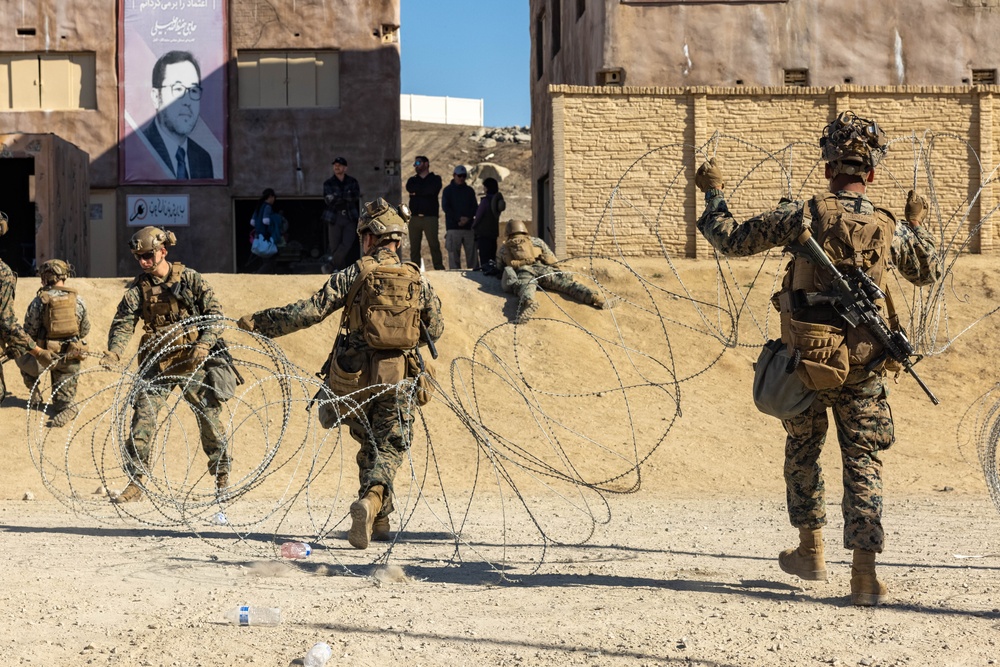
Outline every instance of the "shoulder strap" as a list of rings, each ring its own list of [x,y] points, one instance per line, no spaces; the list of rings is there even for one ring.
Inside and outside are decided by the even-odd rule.
[[[172,263],[170,274],[165,282],[170,285],[178,283],[185,268],[183,264],[179,262]]]
[[[370,256],[366,256],[358,260],[359,268],[359,274],[349,290],[342,312],[340,330],[344,330],[346,327],[350,309],[364,281],[371,272],[379,266],[379,262]]]

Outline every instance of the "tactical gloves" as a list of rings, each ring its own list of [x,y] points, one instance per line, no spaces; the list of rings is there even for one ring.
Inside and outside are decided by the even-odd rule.
[[[112,370],[118,365],[120,358],[117,353],[110,351],[105,351],[100,362],[100,366],[105,369]]]
[[[912,225],[919,225],[923,223],[926,217],[929,206],[926,200],[923,196],[917,194],[912,189],[908,193],[905,208],[905,219]]]
[[[246,331],[253,332],[255,331],[255,324],[254,319],[252,315],[245,315],[240,317],[237,323],[239,328]]]
[[[722,190],[725,186],[721,170],[716,164],[715,158],[712,158],[702,164],[697,171],[695,178],[695,185],[703,192],[713,189]]]
[[[55,357],[52,352],[45,348],[39,347],[32,351],[35,353],[33,355],[38,363],[39,367],[43,369],[47,368],[55,362]]]
[[[193,363],[200,364],[208,357],[210,347],[203,343],[198,343],[193,348],[191,352],[190,359]]]

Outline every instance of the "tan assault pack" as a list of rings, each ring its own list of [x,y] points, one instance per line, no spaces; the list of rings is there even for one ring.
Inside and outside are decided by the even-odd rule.
[[[848,327],[829,305],[823,305],[823,295],[832,292],[831,277],[811,263],[804,254],[797,254],[789,264],[780,292],[775,295],[774,302],[780,313],[782,340],[800,359],[795,371],[809,389],[824,389],[842,386],[852,366],[863,366],[882,352],[881,346],[865,327]],[[885,273],[897,221],[889,211],[877,207],[872,215],[846,210],[834,193],[814,196],[806,205],[803,224],[809,224],[818,243],[838,268],[860,267],[886,293]],[[899,326],[889,298],[886,303],[875,302],[887,310],[887,319],[892,328]]]
[[[39,290],[38,295],[43,307],[42,321],[46,332],[47,340],[65,340],[79,335],[79,324],[77,318],[77,294],[75,290],[68,287],[63,286],[56,288],[62,294],[57,294],[50,288],[43,288]]]
[[[361,272],[358,278],[361,282],[359,299],[349,305],[350,311],[348,326],[351,331],[360,330],[367,344],[375,350],[405,350],[415,348],[420,340],[421,278],[419,268],[410,261],[399,265],[390,257],[382,263],[371,257],[361,258]]]
[[[527,261],[533,263],[538,260],[542,253],[541,249],[533,244],[530,236],[523,234],[517,234],[505,240],[504,245],[509,255],[510,260]]]

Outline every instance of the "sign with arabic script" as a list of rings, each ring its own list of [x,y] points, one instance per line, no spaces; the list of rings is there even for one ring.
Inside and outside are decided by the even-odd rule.
[[[158,227],[173,226],[187,226],[189,222],[189,195],[151,195],[127,195],[128,225],[136,227],[154,226]]]
[[[121,116],[119,120],[119,173],[121,183],[157,183],[178,185],[221,184],[227,181],[227,84],[226,67],[228,52],[227,0],[119,0],[119,71]]]

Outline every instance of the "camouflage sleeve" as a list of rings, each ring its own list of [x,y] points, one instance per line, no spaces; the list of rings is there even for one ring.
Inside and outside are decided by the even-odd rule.
[[[119,304],[109,329],[107,349],[120,356],[124,351],[133,335],[136,325],[140,318],[141,312],[141,288],[137,285],[132,285],[126,292]]]
[[[183,286],[190,291],[195,308],[200,315],[208,315],[223,316],[223,310],[212,288],[199,272],[186,268],[182,277]],[[220,334],[220,327],[202,327],[197,343],[211,347],[215,344]]]
[[[421,319],[426,327],[427,333],[431,339],[436,343],[440,338],[444,331],[444,322],[441,310],[442,308],[441,302],[428,281],[421,279],[421,300],[424,305],[421,310]]]
[[[749,256],[776,247],[784,246],[793,242],[801,232],[804,203],[782,199],[776,209],[753,217],[741,223],[737,223],[727,206],[721,191],[711,189],[706,197],[706,209],[697,222],[698,229],[714,248],[724,255],[731,256]]]
[[[19,356],[36,347],[35,342],[30,338],[17,321],[13,308],[15,293],[15,279],[13,274],[4,262],[0,262],[0,341],[8,348],[8,352]]]
[[[558,259],[555,254],[543,240],[537,237],[532,237],[532,241],[534,246],[538,247],[541,251],[538,261],[539,261],[545,264],[554,264],[558,262]]]
[[[81,297],[77,296],[76,310],[79,332],[79,338],[84,339],[90,334],[91,326],[86,307]]]
[[[262,310],[253,314],[254,325],[257,332],[270,337],[282,336],[316,324],[343,307],[350,289],[358,275],[360,265],[356,263],[338,272],[332,274],[324,286],[310,297],[284,306]]]
[[[891,247],[891,255],[892,261],[904,278],[915,285],[921,286],[933,283],[940,279],[942,272],[941,263],[937,254],[935,245],[932,235],[922,226],[913,227],[905,223],[898,223]]]
[[[26,334],[37,341],[42,339],[43,328],[42,314],[43,316],[43,305],[41,299],[36,296],[30,303],[25,314],[24,323],[23,327]]]

